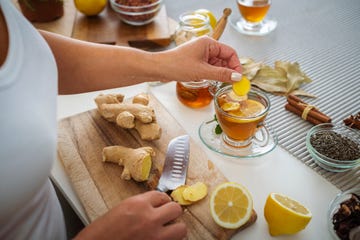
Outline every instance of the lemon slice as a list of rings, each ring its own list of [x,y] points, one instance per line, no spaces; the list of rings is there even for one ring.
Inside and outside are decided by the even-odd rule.
[[[251,84],[249,79],[244,76],[242,76],[241,80],[234,82],[233,81],[232,88],[236,95],[243,96],[247,95],[251,88]]]
[[[227,111],[232,111],[239,110],[240,108],[240,104],[237,102],[225,102],[222,106],[221,104],[221,107],[224,111],[229,112]]]
[[[268,197],[265,204],[264,211],[264,215],[269,227],[269,231],[272,236],[276,236],[284,234],[294,234],[300,231],[305,228],[310,221],[312,217],[310,210],[297,201],[289,197],[282,194],[276,193],[271,193]]]
[[[210,26],[214,29],[217,23],[217,20],[215,16],[210,10],[204,9],[199,9],[194,11],[196,12],[194,13],[204,14],[202,15],[207,15],[209,19]]]
[[[246,223],[250,218],[252,214],[253,204],[252,197],[246,188],[240,184],[233,182],[226,182],[217,186],[215,190],[212,192],[210,200],[210,209],[212,217],[216,223],[220,226],[224,228],[230,229],[234,229],[238,228]]]

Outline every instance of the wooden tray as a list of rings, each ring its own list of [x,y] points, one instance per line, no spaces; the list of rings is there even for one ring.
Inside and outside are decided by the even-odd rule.
[[[184,130],[156,99],[152,95],[150,103],[154,107],[158,122],[162,128],[162,135],[160,140],[149,142],[142,141],[136,131],[122,129],[103,119],[95,109],[59,121],[58,155],[67,172],[90,221],[94,220],[116,205],[122,200],[133,195],[147,191],[146,187],[142,184],[121,179],[122,167],[115,164],[102,162],[102,150],[105,146],[120,145],[136,148],[142,146],[150,146],[156,151],[156,156],[153,160],[154,164],[162,168],[168,143],[174,137],[185,134]],[[180,220],[188,225],[188,239],[228,239],[239,230],[227,230],[220,227],[214,222],[210,214],[209,204],[210,194],[205,199],[195,204],[185,207],[184,213]],[[210,193],[214,190],[215,186],[223,182],[228,181],[191,138],[190,145],[190,160],[187,179],[187,184],[192,184],[198,181],[204,182],[208,185]],[[255,222],[256,216],[255,210],[252,219],[244,228]]]
[[[75,19],[72,37],[83,40],[92,42],[101,43],[121,45],[130,45],[131,42],[148,42],[148,44],[156,44],[166,46],[170,43],[171,37],[165,5],[163,5],[159,13],[154,20],[154,21],[149,24],[142,26],[132,26],[122,22],[109,5],[108,5],[104,11],[99,15],[95,17],[87,17],[78,12]]]
[[[32,23],[36,28],[53,32],[78,39],[98,43],[113,44],[143,48],[162,47],[168,46],[172,40],[171,38],[177,25],[177,22],[170,18],[168,18],[165,5],[163,5],[159,13],[152,23],[142,26],[133,26],[123,23],[112,9],[109,4],[106,7],[98,16],[91,17],[87,17],[83,14],[77,11],[72,0],[64,1],[64,16],[54,21],[42,23]],[[18,9],[20,9],[17,0],[12,0]]]

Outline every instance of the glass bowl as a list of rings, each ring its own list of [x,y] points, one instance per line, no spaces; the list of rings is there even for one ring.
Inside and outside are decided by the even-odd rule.
[[[341,238],[339,237],[334,229],[333,218],[334,214],[338,211],[340,207],[343,202],[350,199],[353,193],[357,195],[358,196],[360,196],[360,188],[354,188],[340,193],[336,195],[336,197],[331,201],[329,206],[327,219],[328,228],[333,239],[336,240],[341,240]],[[355,237],[354,237],[353,239],[359,239]],[[355,233],[350,233],[353,234]],[[360,234],[360,233],[356,233],[359,234]],[[359,236],[358,234],[357,237]]]
[[[342,172],[347,171],[356,167],[360,165],[360,133],[355,130],[343,125],[336,125],[328,123],[317,125],[311,128],[307,134],[306,139],[306,143],[307,149],[310,154],[317,164],[321,167],[329,171],[336,172]],[[335,145],[331,147],[332,146],[324,141],[321,142],[321,146],[316,146],[317,150],[312,143],[312,137],[317,136],[326,133],[332,134],[335,133],[341,136],[342,139],[348,139],[348,141],[354,142],[353,149],[357,147],[358,158],[350,160],[346,159],[337,160],[340,158],[335,159],[325,155],[319,152],[317,149],[321,148],[328,148],[328,151],[334,152],[331,154],[333,155],[343,151],[345,145],[349,147],[352,144],[346,144],[350,142],[343,143],[336,138],[333,137]],[[328,136],[327,139],[332,138],[332,136]]]
[[[117,14],[122,21],[128,24],[135,26],[140,26],[148,24],[152,22],[159,12],[162,6],[163,2],[162,0],[110,0],[111,7]]]

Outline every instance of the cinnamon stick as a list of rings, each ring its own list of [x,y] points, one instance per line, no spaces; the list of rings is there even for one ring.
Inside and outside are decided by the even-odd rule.
[[[285,105],[285,109],[294,113],[299,116],[303,116],[304,111],[308,106],[308,104],[303,101],[299,98],[293,95],[289,95],[287,98],[287,102],[289,102]],[[316,125],[318,124],[325,123],[329,123],[331,122],[331,118],[326,115],[315,108],[311,108],[308,112],[305,120],[306,120]]]
[[[297,114],[295,115],[301,116],[303,112],[303,111],[300,110],[292,105],[288,103],[285,105],[285,109],[291,112]],[[308,115],[306,119],[306,121],[308,121],[313,124],[316,125],[317,125],[322,123],[324,123],[319,120],[313,117]]]

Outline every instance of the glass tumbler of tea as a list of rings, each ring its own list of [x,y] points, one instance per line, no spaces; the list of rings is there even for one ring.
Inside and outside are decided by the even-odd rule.
[[[212,32],[212,28],[210,24],[209,18],[207,15],[201,14],[194,12],[191,11],[180,14],[179,21],[180,19],[179,26],[175,31],[174,38],[176,45],[180,45],[195,38],[205,35],[210,35]],[[203,107],[209,105],[213,98],[213,94],[208,90],[211,88],[209,80],[199,80],[201,81],[181,82],[177,82],[176,87],[176,92],[178,100],[185,105],[192,108],[198,108]]]
[[[235,27],[239,32],[250,35],[264,35],[269,33],[275,29],[278,23],[274,20],[265,19],[266,16],[271,5],[271,0],[236,0],[238,8],[240,12],[242,18],[237,22]]]
[[[257,90],[251,89],[246,98],[240,98],[236,96],[232,90],[232,85],[221,88],[217,91],[214,97],[215,111],[218,122],[222,130],[222,139],[225,144],[231,147],[238,148],[243,148],[248,146],[253,143],[259,146],[264,146],[268,143],[269,137],[269,132],[267,128],[264,124],[264,121],[270,109],[270,102],[268,97],[262,92]]]

